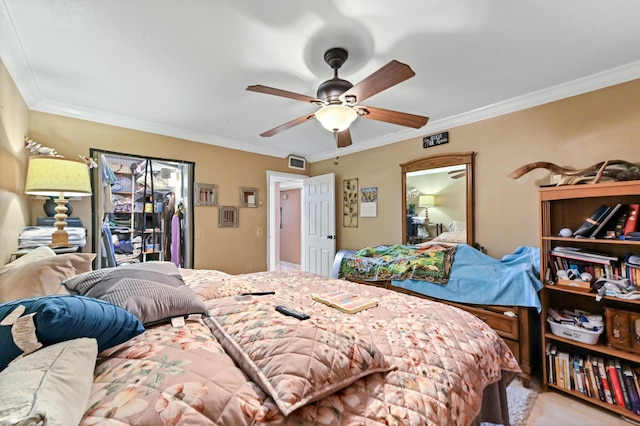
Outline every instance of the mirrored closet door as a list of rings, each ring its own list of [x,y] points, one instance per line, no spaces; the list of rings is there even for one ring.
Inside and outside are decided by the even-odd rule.
[[[90,156],[97,161],[98,167],[93,169],[93,250],[97,253],[96,268],[112,267],[125,264],[155,261],[170,261],[180,267],[193,268],[193,195],[194,163],[181,161],[138,156],[93,149]]]

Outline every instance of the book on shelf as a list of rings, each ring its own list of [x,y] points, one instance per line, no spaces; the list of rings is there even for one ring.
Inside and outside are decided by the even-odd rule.
[[[568,352],[560,351],[558,353],[557,371],[558,377],[558,386],[570,390],[571,388],[571,376],[570,357]]]
[[[597,357],[597,365],[603,391],[605,397],[605,401],[610,404],[614,404],[612,388],[610,386],[607,372],[607,368],[602,357]]]
[[[628,393],[631,406],[631,410],[635,415],[640,415],[640,396],[639,391],[637,387],[637,382],[634,374],[629,363],[622,363],[622,371],[626,388]]]
[[[606,401],[600,377],[598,372],[597,363],[597,357],[589,355],[587,361],[587,367],[589,370],[591,375],[592,385],[593,392],[595,397],[597,397],[602,401]]]
[[[612,390],[612,397],[615,404],[621,407],[625,407],[625,402],[621,385],[617,373],[614,362],[611,358],[606,361],[606,367],[607,377],[611,386]]]
[[[356,294],[342,291],[319,294],[314,294],[311,296],[313,300],[327,305],[346,313],[354,313],[374,307],[378,304],[376,300],[369,299]]]
[[[630,204],[628,213],[627,217],[623,231],[623,235],[626,236],[630,233],[636,231],[638,224],[638,217],[640,213],[640,204]]]
[[[612,208],[606,205],[602,205],[596,209],[573,234],[575,237],[579,237],[588,238],[593,232],[602,222],[610,212]]]
[[[557,347],[554,345],[552,345],[550,351],[550,365],[548,370],[549,372],[549,383],[556,384],[558,384],[557,380],[556,367],[557,351]]]
[[[606,237],[606,232],[610,230],[610,231],[614,232],[615,227],[617,219],[625,209],[626,206],[620,203],[618,203],[613,207],[607,215],[601,222],[593,231],[590,236],[591,239]]]
[[[627,409],[631,410],[631,404],[627,388],[624,379],[621,365],[620,360],[616,358],[613,361],[622,392],[623,396],[624,405]]]
[[[630,209],[628,205],[624,205],[622,210],[623,210],[621,214],[617,217],[616,222],[614,229],[615,238],[619,239],[620,237],[624,235],[624,230],[629,212]]]
[[[551,251],[551,255],[554,256],[563,258],[576,260],[584,262],[597,263],[605,265],[610,265],[614,262],[620,261],[619,257],[609,254],[591,251],[587,251],[580,249],[576,249],[572,247],[564,247],[558,246]]]
[[[581,394],[587,394],[583,368],[581,367],[582,363],[582,358],[578,355],[573,355],[572,359],[574,372],[573,371],[574,380],[574,384],[573,388],[578,390]]]

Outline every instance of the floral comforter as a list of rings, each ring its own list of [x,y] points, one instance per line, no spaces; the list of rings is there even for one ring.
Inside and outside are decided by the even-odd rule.
[[[82,425],[298,425],[469,425],[481,410],[483,390],[500,379],[503,373],[520,371],[515,359],[503,341],[484,322],[457,308],[380,288],[293,271],[267,272],[232,276],[217,271],[181,270],[184,280],[210,307],[211,318],[190,320],[181,328],[168,324],[156,326],[131,340],[99,355],[92,392]],[[347,314],[312,300],[310,294],[336,290],[355,292],[378,301],[378,306],[355,314]],[[286,340],[288,346],[295,346],[304,339],[315,339],[319,354],[303,368],[294,356],[262,352],[274,348],[263,342],[297,334],[298,338]],[[310,314],[310,319],[303,321],[273,313],[273,305],[283,305]],[[235,294],[254,291],[275,291],[274,295],[254,296],[237,301]],[[326,355],[327,346],[347,347],[348,356]],[[215,336],[232,336],[231,344],[217,339],[209,328],[213,319],[220,326]],[[241,349],[246,359],[232,358],[229,344]],[[248,363],[259,367],[258,373],[244,370]],[[320,371],[326,381],[318,383],[312,376]],[[282,397],[292,412],[285,417]],[[348,380],[348,370],[359,376]],[[291,352],[303,352],[296,347]]]

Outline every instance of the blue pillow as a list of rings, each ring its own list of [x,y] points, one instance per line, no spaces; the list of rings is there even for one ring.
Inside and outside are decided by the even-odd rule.
[[[15,343],[11,331],[15,318],[6,318],[20,306],[24,306],[24,311],[19,318],[34,313],[35,333],[38,341],[44,346],[82,337],[96,338],[99,352],[124,342],[143,332],[144,328],[139,319],[124,309],[104,301],[88,297],[76,295],[56,295],[17,300],[0,305],[0,371],[23,352]]]

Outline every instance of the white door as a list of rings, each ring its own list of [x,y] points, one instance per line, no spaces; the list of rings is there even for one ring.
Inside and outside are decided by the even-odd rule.
[[[304,180],[302,218],[303,237],[302,270],[330,277],[336,251],[335,244],[335,174],[328,174],[309,178]]]

